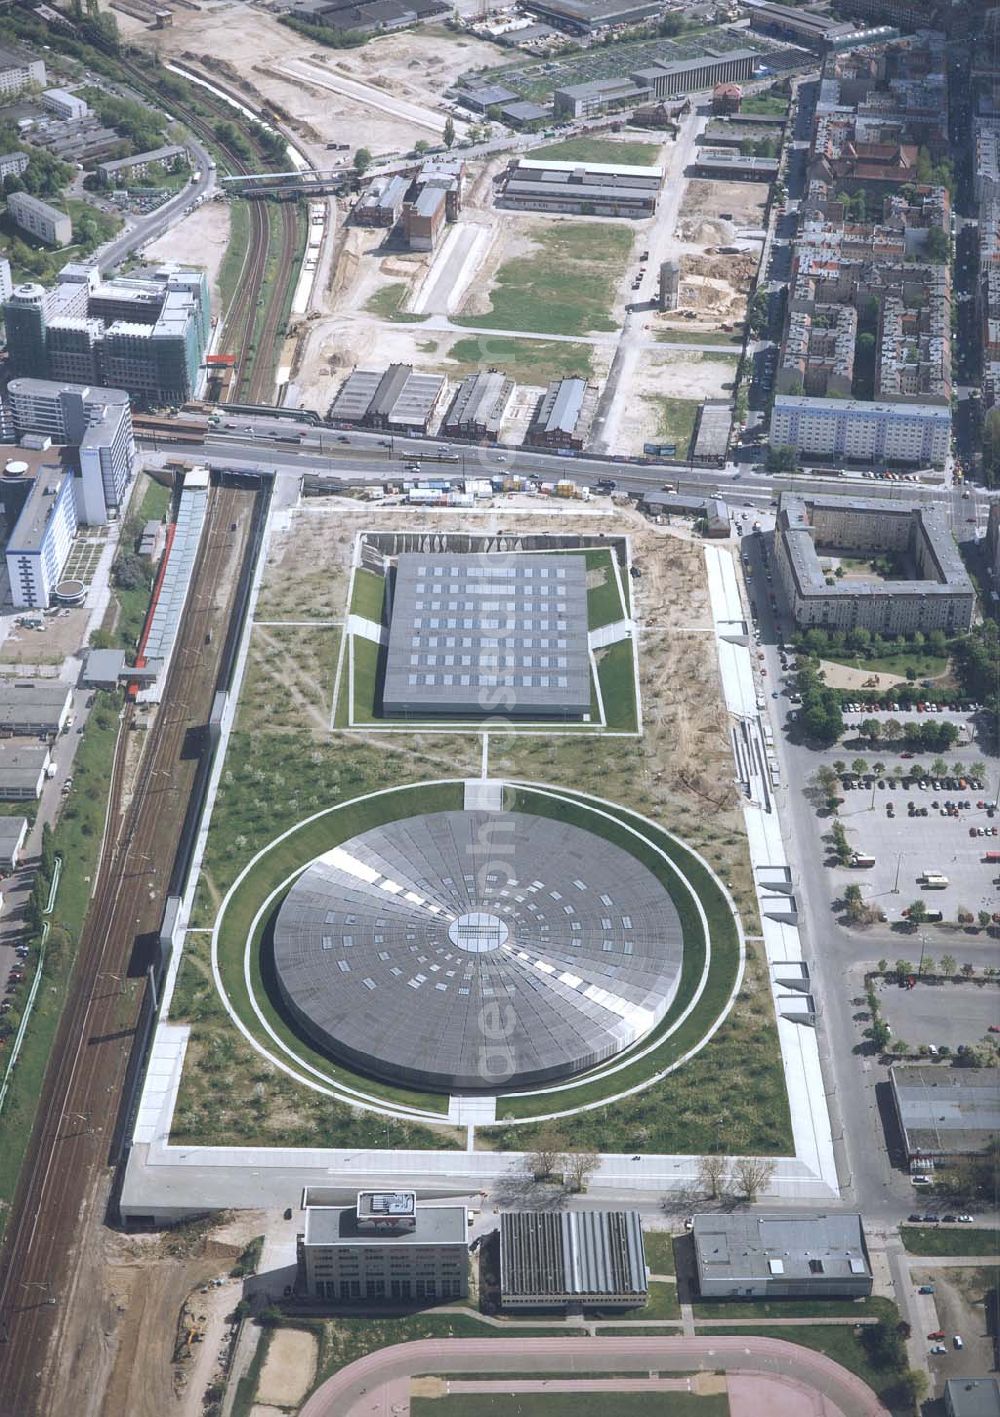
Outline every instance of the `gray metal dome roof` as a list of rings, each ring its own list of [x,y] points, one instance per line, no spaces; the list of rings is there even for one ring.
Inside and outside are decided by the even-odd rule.
[[[677,991],[683,954],[681,923],[667,889],[634,855],[577,826],[524,813],[452,811],[410,817],[367,831],[313,861],[294,884],[280,909],[274,930],[274,964],[282,997],[301,1027],[324,1050],[375,1076],[441,1091],[497,1091],[565,1077],[627,1049],[660,1021]]]

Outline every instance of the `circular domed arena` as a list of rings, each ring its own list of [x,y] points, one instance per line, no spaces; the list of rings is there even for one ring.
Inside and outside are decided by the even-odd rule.
[[[297,1026],[325,1052],[365,1073],[389,1081],[450,1093],[527,1087],[573,1076],[632,1047],[660,1023],[677,993],[683,957],[682,926],[673,902],[661,880],[631,852],[575,824],[526,812],[442,811],[400,818],[355,836],[311,861],[287,894],[274,921],[273,961],[278,990]]]

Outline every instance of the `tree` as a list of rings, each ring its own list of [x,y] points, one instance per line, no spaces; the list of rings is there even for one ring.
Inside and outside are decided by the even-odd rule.
[[[353,166],[355,171],[359,176],[364,174],[372,162],[372,155],[370,151],[367,147],[360,147],[355,151],[353,159]]]
[[[706,1193],[709,1199],[718,1199],[725,1191],[728,1178],[728,1164],[725,1157],[714,1155],[705,1155],[700,1158],[697,1171],[699,1185]]]
[[[916,1369],[908,1369],[900,1377],[894,1388],[900,1408],[907,1404],[913,1409],[925,1398],[929,1389],[929,1381],[928,1376],[924,1371]]]
[[[882,725],[876,718],[867,718],[861,721],[859,728],[859,733],[864,737],[874,743],[879,739],[882,733]]]
[[[987,909],[982,909],[978,912],[977,919],[980,928],[985,929],[991,924],[991,914]]]
[[[917,898],[911,903],[906,912],[906,918],[910,927],[915,929],[926,922],[928,912],[926,904],[923,899]]]
[[[931,762],[930,771],[933,777],[938,778],[946,776],[948,771],[946,762],[942,758],[938,757]]]
[[[857,777],[868,775],[869,767],[868,761],[858,756],[852,761],[851,768],[852,773]]]
[[[799,470],[799,461],[797,449],[790,445],[775,444],[769,446],[766,458],[766,468],[769,474],[775,475],[795,473]]]
[[[932,975],[936,973],[933,958],[928,955],[922,955],[921,959],[918,964],[918,974],[921,976],[926,975]]]
[[[549,1124],[542,1127],[535,1140],[534,1149],[527,1154],[525,1160],[527,1166],[535,1180],[544,1180],[551,1176],[563,1161],[566,1142],[562,1133],[556,1128]]]
[[[957,962],[954,957],[948,954],[944,954],[941,958],[940,963],[940,971],[943,976],[950,978],[954,976],[957,970]]]
[[[446,147],[450,149],[454,143],[456,135],[455,126],[453,118],[449,115],[446,119],[443,131],[443,140]]]
[[[421,138],[414,143],[414,150],[418,155],[422,155],[427,152],[430,146],[429,142],[425,139]]]
[[[943,264],[949,261],[951,245],[949,234],[941,227],[933,226],[928,229],[924,250],[927,259],[936,264]]]
[[[982,463],[983,477],[987,486],[996,486],[1000,481],[1000,406],[995,406],[987,412],[983,421],[982,434]]]
[[[964,962],[961,967],[961,972],[964,978],[971,978],[975,972],[975,967],[973,963],[969,962]],[[980,920],[983,914],[988,914],[988,912],[980,912]]]
[[[135,552],[125,552],[120,555],[115,563],[113,574],[114,583],[121,589],[133,590],[149,585],[149,566],[145,559],[140,557]]]
[[[831,832],[832,844],[837,862],[841,865],[846,865],[851,861],[852,851],[844,827],[840,821],[836,821]]]
[[[773,1176],[775,1169],[775,1163],[765,1158],[741,1157],[736,1161],[733,1171],[733,1180],[736,1184],[739,1192],[749,1204],[753,1204],[757,1199],[760,1192],[766,1188]]]
[[[877,963],[877,972],[882,975],[886,974],[888,970],[888,960],[881,957]]]
[[[843,898],[844,902],[845,914],[849,922],[853,924],[860,924],[866,919],[867,911],[863,898],[861,889],[859,885],[852,883],[846,887]]]
[[[563,1159],[564,1167],[564,1174],[568,1188],[576,1193],[585,1191],[590,1177],[600,1164],[600,1155],[595,1149],[587,1148],[566,1154]]]
[[[904,958],[896,960],[894,967],[897,979],[901,982],[914,972],[912,963]]]

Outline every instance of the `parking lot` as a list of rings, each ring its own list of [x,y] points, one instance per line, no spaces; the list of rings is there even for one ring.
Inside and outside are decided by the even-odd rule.
[[[981,984],[970,982],[933,984],[920,982],[911,989],[885,983],[880,991],[881,1015],[892,1030],[893,1039],[902,1039],[915,1050],[922,1044],[948,1048],[953,1052],[960,1046],[975,1046],[987,1038],[997,1038],[989,1033],[990,1025],[996,1025],[1000,1012],[997,987],[992,983]],[[960,966],[962,961],[960,936],[943,944],[941,952],[933,951],[934,963],[940,965],[941,953],[950,953]]]

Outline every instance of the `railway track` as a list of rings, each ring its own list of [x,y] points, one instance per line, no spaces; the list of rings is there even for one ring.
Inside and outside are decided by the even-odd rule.
[[[194,577],[163,700],[150,730],[130,800],[123,805],[125,746],[134,709],[125,708],[112,777],[107,833],[96,885],[82,934],[65,1010],[59,1023],[0,1259],[0,1417],[56,1416],[63,1408],[53,1389],[57,1376],[72,1384],[72,1354],[80,1354],[81,1382],[93,1381],[85,1366],[106,1344],[100,1308],[81,1288],[90,1276],[75,1250],[81,1235],[102,1221],[112,1178],[108,1154],[142,1001],[142,950],[155,940],[198,761],[188,748],[189,734],[207,723],[225,634],[231,616],[238,576],[226,574],[234,556],[244,556],[255,495],[240,488],[214,488]],[[82,1320],[89,1326],[86,1338],[73,1342],[68,1330]],[[219,588],[228,583],[233,589],[220,598]]]

